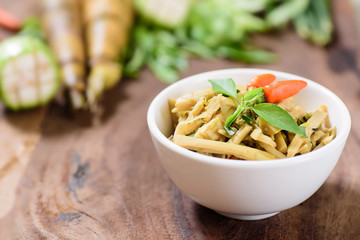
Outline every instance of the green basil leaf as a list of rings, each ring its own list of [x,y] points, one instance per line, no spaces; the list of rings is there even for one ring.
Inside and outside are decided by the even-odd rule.
[[[287,111],[278,106],[274,104],[268,103],[262,103],[250,108],[254,111],[254,112],[273,126],[299,135],[302,137],[306,137],[303,130],[299,127],[295,121]]]
[[[242,107],[245,109],[253,106],[257,104],[266,102],[265,95],[263,89],[264,88],[256,88],[246,93],[242,98]]]
[[[230,78],[226,79],[217,79],[209,80],[210,84],[211,83],[213,91],[219,93],[221,93],[227,96],[233,97],[234,98],[239,102],[237,95],[236,85],[234,81]]]
[[[239,104],[238,108],[236,110],[232,115],[227,118],[225,124],[224,128],[228,135],[232,135],[236,132],[230,128],[230,127],[234,121],[240,114],[242,110],[242,108],[240,102],[237,97],[237,91],[235,82],[230,78],[226,79],[218,79],[208,80],[211,84],[214,92],[221,93],[226,96],[233,97]]]

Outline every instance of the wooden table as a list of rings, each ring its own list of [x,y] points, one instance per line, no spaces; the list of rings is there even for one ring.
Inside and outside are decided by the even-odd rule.
[[[173,184],[162,167],[151,142],[146,121],[146,112],[149,104],[155,95],[166,86],[155,79],[149,71],[145,70],[138,79],[124,79],[117,87],[106,94],[102,103],[105,108],[100,118],[95,121],[85,112],[70,114],[65,108],[54,103],[45,108],[13,114],[1,108],[0,132],[0,239],[216,239],[347,239],[351,240],[360,239],[360,67],[357,54],[360,45],[357,37],[354,16],[350,3],[346,1],[334,1],[333,6],[336,28],[336,41],[326,49],[315,47],[299,39],[291,30],[266,36],[256,37],[258,44],[277,53],[279,57],[278,63],[267,65],[247,65],[226,61],[207,61],[193,60],[189,69],[184,76],[215,69],[239,67],[259,67],[289,72],[313,79],[336,93],[345,103],[351,112],[353,123],[347,144],[338,164],[324,185],[310,198],[303,203],[268,219],[256,221],[242,221],[226,218],[192,201]],[[0,4],[22,17],[36,12],[35,0],[1,0]]]

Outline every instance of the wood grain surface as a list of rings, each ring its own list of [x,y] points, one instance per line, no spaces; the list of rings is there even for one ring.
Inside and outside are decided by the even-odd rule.
[[[0,123],[0,239],[217,239],[264,239],[285,240],[324,239],[353,240],[360,239],[360,65],[358,61],[360,46],[351,5],[348,1],[332,1],[336,27],[336,41],[326,49],[316,47],[301,40],[291,30],[255,38],[257,44],[278,54],[279,58],[276,63],[268,65],[248,65],[226,61],[209,61],[193,60],[185,76],[216,69],[240,67],[257,67],[289,72],[313,79],[336,93],[345,103],[351,112],[353,124],[347,144],[338,164],[324,185],[310,198],[303,203],[268,219],[256,221],[242,221],[226,218],[192,201],[173,184],[162,167],[151,142],[146,122],[146,111],[153,97],[166,86],[155,79],[148,70],[144,70],[138,79],[125,79],[114,89],[106,93],[102,103],[103,109],[100,116],[92,116],[85,112],[70,113],[66,108],[55,103],[43,108],[14,114],[1,108]],[[21,17],[36,13],[36,1],[0,0],[0,4]]]

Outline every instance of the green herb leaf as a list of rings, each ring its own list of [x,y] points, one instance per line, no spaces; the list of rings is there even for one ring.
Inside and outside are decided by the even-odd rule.
[[[306,138],[306,127],[304,126],[299,126],[299,127],[302,132],[304,137],[305,136]]]
[[[232,135],[236,132],[230,128],[231,125],[234,121],[239,115],[241,113],[242,109],[240,102],[237,97],[237,91],[235,82],[230,78],[226,79],[219,79],[209,80],[212,86],[213,91],[215,92],[224,94],[226,96],[233,97],[239,104],[239,105],[234,113],[229,117],[226,120],[224,128],[228,135]]]
[[[232,135],[236,132],[230,128],[231,125],[234,121],[239,115],[241,113],[242,109],[240,102],[237,97],[237,91],[235,82],[230,78],[226,79],[218,79],[208,80],[211,84],[214,92],[221,93],[226,96],[232,97],[237,100],[239,104],[235,112],[229,117],[226,120],[224,128],[228,135]]]
[[[216,54],[220,57],[224,58],[228,58],[235,61],[239,61],[249,63],[272,63],[276,61],[276,55],[270,52],[263,50],[259,49],[255,49],[251,50],[240,49],[237,47],[223,45],[218,48]]]
[[[212,86],[213,91],[224,94],[225,96],[229,96],[235,98],[239,104],[236,110],[231,116],[226,119],[224,128],[229,135],[233,135],[235,132],[229,128],[237,117],[245,110],[257,104],[262,103],[266,101],[264,91],[263,93],[263,88],[258,88],[248,92],[242,97],[241,102],[238,100],[237,95],[238,91],[237,91],[235,82],[230,78],[228,79],[219,79],[209,80]],[[252,122],[252,118],[245,116],[244,120],[248,122]]]
[[[211,83],[213,91],[219,93],[221,93],[227,96],[229,96],[235,98],[240,104],[240,102],[237,97],[237,93],[236,86],[235,82],[230,78],[226,79],[217,79],[209,80],[210,84]]]
[[[242,119],[251,124],[253,122],[253,118],[250,116],[248,116],[244,114],[242,114]]]
[[[246,93],[242,98],[242,107],[245,109],[253,106],[257,104],[266,102],[265,95],[263,89],[264,88],[256,88]]]
[[[239,105],[235,112],[229,117],[226,119],[225,124],[225,129],[227,132],[226,128],[229,128],[237,117],[239,116],[242,111],[242,109],[240,105]],[[231,134],[227,133],[230,135],[233,135]]]
[[[272,126],[277,127],[283,130],[289,131],[299,135],[302,137],[306,137],[306,136],[302,128],[298,126],[294,119],[291,116],[287,111],[278,106],[274,104],[268,103],[262,103],[255,106],[251,107],[252,110],[262,118],[272,125]]]

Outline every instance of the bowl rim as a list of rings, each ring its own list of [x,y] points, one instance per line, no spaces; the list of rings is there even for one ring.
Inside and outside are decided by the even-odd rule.
[[[256,68],[227,68],[229,69],[214,70],[192,75],[180,80],[179,81],[168,86],[159,92],[152,101],[149,106],[147,114],[147,120],[149,131],[153,137],[172,151],[191,159],[209,164],[234,167],[249,167],[254,168],[258,167],[271,166],[275,167],[280,165],[282,166],[290,164],[298,163],[309,160],[314,161],[314,155],[323,155],[325,151],[328,151],[332,149],[336,149],[336,145],[346,141],[351,128],[351,117],[348,109],[341,99],[334,93],[325,87],[318,83],[306,78],[293,74],[280,71]],[[275,75],[286,75],[291,78],[304,80],[313,85],[321,89],[338,103],[345,115],[344,118],[347,121],[343,124],[345,128],[329,143],[323,147],[312,152],[282,159],[262,160],[240,160],[224,159],[205,155],[194,152],[180,146],[179,146],[168,139],[160,130],[157,125],[155,120],[156,110],[156,106],[160,104],[161,99],[166,96],[167,92],[177,87],[177,86],[185,84],[198,78],[203,81],[200,77],[213,74],[224,73],[232,74],[242,72],[246,72],[250,71],[256,75],[266,73],[271,73]]]

